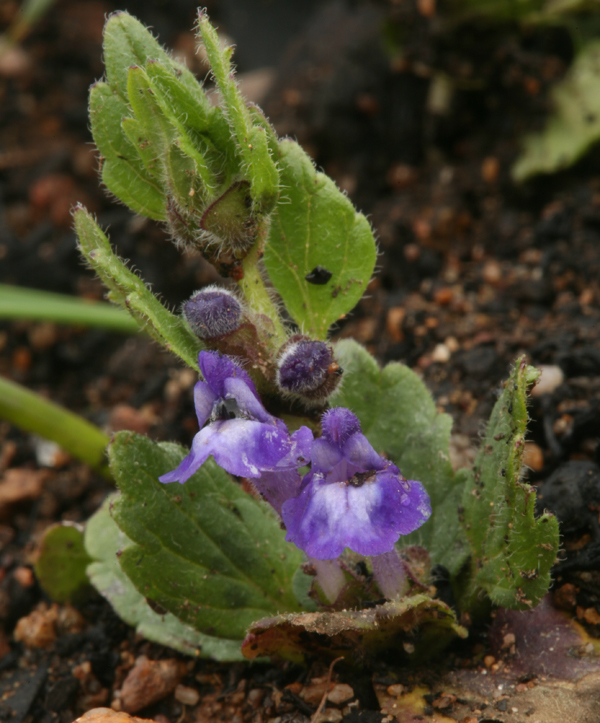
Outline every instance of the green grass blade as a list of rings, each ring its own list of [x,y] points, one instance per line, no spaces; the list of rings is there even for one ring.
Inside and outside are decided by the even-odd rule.
[[[105,476],[110,477],[105,458],[105,451],[110,439],[100,429],[80,416],[4,377],[0,377],[0,417],[23,430],[40,436],[55,442],[72,456],[88,464]]]
[[[37,321],[49,321],[60,324],[95,327],[127,334],[134,333],[140,330],[139,325],[130,315],[110,303],[88,300],[77,297],[4,284],[0,284],[0,319],[27,319]]]

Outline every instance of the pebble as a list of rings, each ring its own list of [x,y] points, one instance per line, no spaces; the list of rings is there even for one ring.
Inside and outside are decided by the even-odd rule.
[[[14,630],[14,638],[17,642],[21,642],[28,648],[49,648],[55,641],[57,636],[56,629],[56,625],[58,618],[58,606],[53,604],[50,608],[44,603],[42,603],[28,615],[19,619]]]
[[[334,686],[327,696],[327,700],[336,705],[340,705],[354,697],[354,692],[352,687],[346,684],[340,683]]]
[[[141,723],[150,720],[130,716],[127,713],[115,711],[109,708],[95,708],[85,713],[73,723]]]
[[[197,690],[193,688],[181,685],[177,685],[174,696],[176,700],[184,705],[194,706],[198,703],[200,696]]]
[[[48,476],[48,471],[44,470],[33,470],[25,468],[13,468],[6,471],[0,482],[0,516],[4,516],[9,506],[18,502],[37,499],[42,493],[44,483]]]
[[[551,394],[564,382],[564,374],[562,370],[559,366],[551,365],[541,365],[537,368],[541,371],[541,376],[531,392],[532,397],[540,397],[547,394]]]
[[[432,353],[431,358],[433,362],[443,363],[447,363],[451,357],[451,353],[447,346],[443,343],[437,344]]]
[[[523,458],[523,464],[534,471],[541,471],[544,466],[544,457],[542,449],[536,444],[533,442],[529,441],[525,442]]]
[[[134,666],[128,674],[121,688],[120,695],[121,708],[126,712],[133,713],[163,698],[173,692],[185,674],[186,670],[185,664],[175,659],[171,659],[152,661],[145,656],[141,656],[136,659]]]

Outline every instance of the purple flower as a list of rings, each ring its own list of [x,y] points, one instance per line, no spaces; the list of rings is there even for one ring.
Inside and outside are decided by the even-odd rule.
[[[304,478],[298,495],[283,503],[282,516],[287,529],[286,539],[305,551],[310,557],[321,560],[337,558],[347,546],[357,553],[367,556],[379,555],[391,551],[399,537],[415,530],[427,520],[431,514],[430,499],[420,482],[406,480],[395,465],[377,454],[362,432],[357,418],[349,409],[337,408],[324,413],[322,420],[323,435],[312,444],[311,470]]]
[[[263,406],[253,383],[245,371],[229,357],[222,356],[216,352],[202,351],[199,355],[199,365],[205,381],[198,382],[194,389],[194,399],[200,430],[195,436],[190,453],[175,470],[160,477],[162,483],[176,482],[185,483],[211,455],[219,466],[234,475],[258,479],[263,472],[283,472],[301,467],[308,461],[313,437],[308,427],[301,427],[291,437],[283,421],[270,415]]]

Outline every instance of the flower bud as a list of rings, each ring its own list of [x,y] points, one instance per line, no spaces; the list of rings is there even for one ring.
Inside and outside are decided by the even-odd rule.
[[[291,338],[284,347],[278,361],[277,376],[277,384],[283,392],[300,396],[312,401],[324,401],[334,390],[342,373],[342,369],[335,361],[331,347],[324,342],[311,340],[299,336]]]
[[[242,308],[240,303],[230,291],[214,286],[210,286],[194,293],[190,299],[183,304],[183,316],[192,330],[200,339],[210,340],[234,332],[240,325],[242,318]]]

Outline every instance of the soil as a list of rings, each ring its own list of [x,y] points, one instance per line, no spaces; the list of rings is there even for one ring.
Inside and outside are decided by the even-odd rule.
[[[575,616],[590,633],[600,632],[600,443],[600,156],[594,150],[571,170],[515,187],[509,174],[524,131],[540,127],[548,106],[548,88],[563,74],[574,53],[568,34],[559,27],[522,31],[515,26],[469,26],[442,35],[432,2],[314,2],[298,33],[298,13],[273,15],[273,34],[290,39],[283,53],[252,53],[252,32],[245,32],[240,73],[256,70],[255,63],[270,62],[272,83],[263,105],[281,135],[294,135],[372,221],[379,243],[378,271],[363,302],[334,330],[334,338],[353,336],[383,361],[400,360],[421,373],[440,407],[454,417],[453,464],[468,465],[501,383],[515,357],[525,352],[531,364],[547,366],[548,391],[533,396],[527,458],[530,482],[540,485],[541,505],[553,509],[563,524],[564,546],[555,572],[554,601]],[[327,668],[317,660],[309,670],[287,665],[224,665],[188,659],[136,637],[100,598],[89,600],[75,611],[51,607],[30,570],[42,531],[57,520],[86,521],[112,487],[105,479],[12,426],[0,421],[0,473],[21,491],[0,505],[0,720],[68,723],[88,709],[110,704],[137,659],[185,661],[179,689],[135,714],[163,723],[195,721],[306,721],[314,714],[327,687]],[[125,8],[145,22],[202,77],[207,70],[193,52],[194,7],[185,1],[59,0],[9,60],[0,61],[0,281],[99,299],[104,289],[78,259],[69,210],[78,201],[93,211],[117,248],[173,308],[200,286],[219,280],[215,271],[198,257],[178,254],[158,225],[136,217],[102,193],[87,118],[87,87],[102,75],[101,36],[106,13]],[[0,324],[0,373],[52,398],[109,431],[125,428],[189,445],[197,426],[190,392],[195,376],[145,338],[29,321]],[[396,669],[392,659],[374,671],[357,672],[338,664],[331,683],[350,685],[354,702],[327,703],[325,720],[372,723],[391,713],[381,690],[411,684],[409,672]],[[505,654],[493,656],[485,629],[446,655],[440,666],[486,672]],[[34,611],[54,630],[41,647],[14,639],[17,622]],[[437,105],[430,90],[437,67],[456,78],[458,89],[448,104]],[[231,33],[238,27],[234,2],[212,1],[208,12]],[[382,48],[382,26],[391,39],[403,29],[403,60],[391,63]],[[501,702],[492,714],[461,711],[464,720],[504,720]],[[9,0],[0,4],[1,28],[12,21],[18,4]],[[435,695],[420,720],[433,720],[451,705],[435,706]]]

